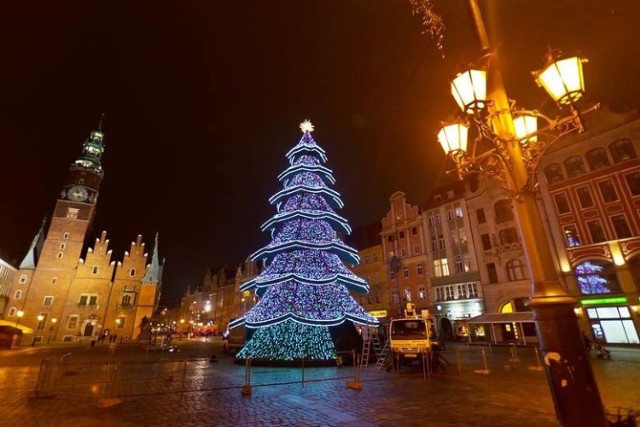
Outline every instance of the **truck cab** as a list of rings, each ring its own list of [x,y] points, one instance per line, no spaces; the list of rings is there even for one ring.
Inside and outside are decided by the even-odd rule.
[[[408,304],[405,310],[405,317],[400,319],[395,319],[391,321],[389,334],[391,351],[401,359],[419,359],[423,354],[433,350],[439,350],[440,348],[435,335],[435,330],[429,317],[428,311],[424,310],[420,317],[416,314],[412,304]]]

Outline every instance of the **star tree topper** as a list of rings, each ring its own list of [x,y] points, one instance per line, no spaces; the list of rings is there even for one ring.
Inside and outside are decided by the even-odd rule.
[[[311,122],[308,119],[306,120],[300,124],[300,129],[301,129],[303,133],[309,132],[313,132],[314,131],[314,127]]]

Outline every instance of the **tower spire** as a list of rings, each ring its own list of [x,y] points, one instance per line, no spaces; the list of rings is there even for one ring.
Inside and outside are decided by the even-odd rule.
[[[44,232],[46,221],[46,217],[44,217],[41,226],[39,230],[35,236],[31,244],[27,253],[22,261],[19,266],[20,269],[35,269],[37,264],[40,253],[40,247],[42,242],[44,238]]]
[[[91,132],[89,137],[84,141],[81,155],[74,163],[74,165],[93,170],[99,174],[103,173],[101,165],[101,158],[104,151],[103,138],[104,140],[104,134],[102,130],[103,122],[105,114],[103,112],[95,130]]]
[[[141,282],[153,282],[160,283],[162,274],[162,266],[160,263],[158,248],[159,234],[157,231],[155,237],[155,242],[152,256],[151,263],[147,271],[143,277]]]

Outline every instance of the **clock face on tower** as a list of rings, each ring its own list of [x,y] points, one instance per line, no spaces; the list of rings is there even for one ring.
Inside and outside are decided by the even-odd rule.
[[[82,202],[87,200],[89,196],[88,192],[86,188],[81,186],[72,186],[67,192],[67,197],[69,200]]]

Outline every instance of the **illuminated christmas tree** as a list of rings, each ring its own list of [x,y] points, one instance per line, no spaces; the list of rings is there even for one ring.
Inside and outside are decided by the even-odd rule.
[[[331,170],[322,165],[327,161],[324,150],[316,144],[311,134],[313,127],[308,120],[300,125],[303,135],[299,142],[285,155],[291,165],[277,177],[285,187],[268,200],[277,208],[276,214],[261,227],[272,234],[272,242],[251,255],[252,260],[264,260],[265,268],[257,277],[241,286],[241,291],[253,290],[260,299],[248,312],[230,324],[231,328],[244,324],[252,333],[248,342],[236,357],[275,361],[291,361],[304,358],[315,361],[336,360],[337,354],[330,328],[347,323],[353,330],[354,324],[376,324],[377,320],[368,314],[350,295],[349,290],[368,293],[368,284],[349,270],[344,263],[359,264],[359,258],[356,250],[346,245],[338,233],[350,234],[351,230],[346,220],[333,211],[343,206],[339,193],[328,187],[335,183]]]

